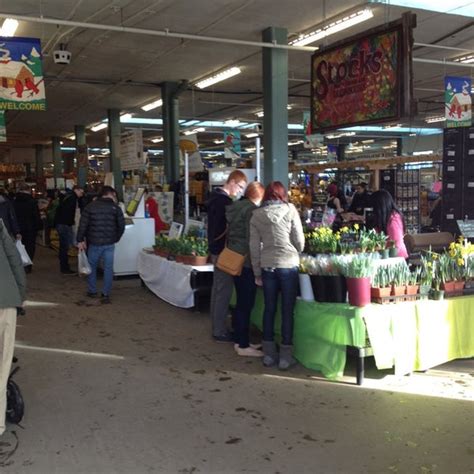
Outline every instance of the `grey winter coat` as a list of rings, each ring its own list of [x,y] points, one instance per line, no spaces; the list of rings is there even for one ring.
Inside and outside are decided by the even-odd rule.
[[[255,277],[261,277],[261,268],[291,268],[299,265],[299,253],[303,251],[304,245],[304,236],[301,221],[298,213],[293,204],[275,201],[265,203],[261,208],[255,210],[250,221],[250,249],[252,265]]]
[[[20,255],[14,243],[5,226],[2,219],[0,219],[0,309],[20,307],[25,299],[26,293],[26,278]]]

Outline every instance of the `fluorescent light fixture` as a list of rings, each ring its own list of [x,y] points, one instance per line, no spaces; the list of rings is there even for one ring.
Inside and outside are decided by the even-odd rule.
[[[123,122],[127,122],[132,118],[132,114],[130,113],[126,113],[120,116],[120,121]]]
[[[249,133],[251,134],[246,134],[245,137],[248,138],[255,138],[259,136],[259,134],[257,133]]]
[[[96,132],[104,129],[108,127],[108,123],[107,122],[103,122],[91,127],[91,131]]]
[[[201,120],[188,120],[181,124],[183,127],[187,127],[195,125],[201,122],[199,121]]]
[[[150,140],[152,141],[150,142],[155,143],[159,143],[164,141],[164,138],[162,137],[158,137]]]
[[[264,116],[264,111],[262,110],[257,112],[256,111],[255,115],[260,118]]]
[[[232,120],[227,120],[224,122],[226,126],[232,127],[236,127],[240,125],[242,125],[241,124],[240,120],[236,119],[230,119]]]
[[[216,144],[223,144],[224,142],[224,140],[217,139],[213,141],[215,145]]]
[[[302,140],[296,140],[298,141],[288,142],[288,146],[294,146],[299,145],[304,143],[304,141]]]
[[[426,150],[424,151],[415,151],[411,154],[413,154],[413,156],[427,155],[431,155],[433,154],[433,150]]]
[[[329,139],[334,139],[343,137],[347,136],[354,136],[355,134],[355,132],[343,132],[339,133],[326,135],[326,138]]]
[[[453,61],[456,62],[467,64],[469,64],[474,63],[474,54],[468,54],[470,55],[465,55],[460,57],[454,58]]]
[[[200,127],[192,130],[188,130],[183,132],[185,136],[186,135],[190,135],[195,134],[200,132],[204,132],[206,129],[204,127]]]
[[[241,73],[241,69],[234,66],[219,73],[202,80],[194,85],[200,89],[204,89],[210,86],[230,78],[237,75]]]
[[[366,144],[374,143],[375,140],[371,139],[367,139],[369,140],[362,140],[361,143]]]
[[[367,8],[346,16],[330,23],[323,27],[309,33],[300,35],[294,40],[289,43],[290,45],[297,46],[304,46],[322,39],[328,36],[336,33],[368,20],[373,17],[373,13],[371,9]]]
[[[397,127],[390,130],[391,132],[406,133],[415,133],[418,135],[435,135],[443,133],[443,129],[437,128],[427,128],[419,127],[421,128],[403,127]],[[355,126],[339,129],[342,130],[352,131],[359,132],[384,132],[388,129],[380,126]]]
[[[152,125],[163,125],[163,119],[153,118],[137,117],[133,117],[129,119],[128,118],[127,123],[132,124],[140,124],[147,125],[145,124]]]
[[[67,136],[64,138],[71,140],[75,140],[76,138],[75,134],[72,134]]]
[[[434,116],[432,117],[427,117],[425,120],[426,123],[433,123],[442,122],[446,121],[446,118],[443,116]]]
[[[19,24],[19,22],[15,19],[10,18],[6,18],[1,28],[0,29],[0,36],[7,37],[13,37]]]
[[[288,129],[293,130],[303,130],[303,125],[301,124],[288,124]]]
[[[162,106],[163,104],[163,103],[162,99],[158,99],[141,107],[142,110],[146,112]]]

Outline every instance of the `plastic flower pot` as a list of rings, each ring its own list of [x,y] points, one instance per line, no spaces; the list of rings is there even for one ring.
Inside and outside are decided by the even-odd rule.
[[[458,292],[462,292],[464,288],[465,284],[465,282],[463,281],[455,281],[454,283],[455,287],[455,291]]]
[[[405,294],[406,289],[405,285],[401,286],[398,286],[392,285],[392,288],[391,295],[396,296],[400,296]]]
[[[304,273],[299,273],[299,280],[300,294],[302,299],[306,301],[314,301],[314,296],[313,289],[311,284],[311,280],[309,275]]]
[[[398,257],[398,249],[395,247],[393,247],[389,249],[389,257],[392,258]]]
[[[430,298],[433,300],[443,300],[444,298],[444,294],[445,294],[444,290],[436,290],[432,289],[430,293]]]
[[[420,295],[427,296],[429,295],[431,288],[431,286],[429,285],[420,285],[419,289],[420,291]]]
[[[349,304],[353,306],[362,307],[368,305],[371,301],[370,280],[369,276],[365,278],[346,278],[349,300]]]
[[[391,287],[381,287],[383,288],[375,287],[371,287],[371,298],[380,298],[390,296],[391,292]]]
[[[455,283],[454,281],[451,281],[443,283],[442,282],[441,289],[448,293],[455,291]]]
[[[406,294],[409,295],[414,295],[418,294],[419,285],[407,285],[406,288]]]
[[[155,255],[165,258],[169,255],[168,254],[167,250],[158,248],[154,248],[154,251]]]
[[[337,276],[324,276],[325,298],[325,302],[345,303],[347,298],[347,288],[346,281],[345,277],[339,275]]]
[[[381,259],[388,259],[390,256],[390,249],[384,249],[380,250]]]
[[[326,294],[325,281],[323,276],[319,275],[310,275],[311,283],[313,289],[314,299],[319,302],[325,302],[326,300]]]

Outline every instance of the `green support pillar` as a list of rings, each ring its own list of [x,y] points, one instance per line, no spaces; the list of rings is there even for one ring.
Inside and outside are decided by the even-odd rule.
[[[188,81],[182,81],[180,82],[164,82],[161,86],[161,93],[163,104],[162,108],[163,112],[163,141],[165,172],[166,178],[169,183],[178,181],[180,177],[179,160],[179,95],[187,89]]]
[[[77,177],[77,184],[82,187],[86,187],[88,172],[88,163],[86,139],[85,126],[81,125],[76,125],[75,128],[76,157]]]
[[[108,109],[108,130],[110,153],[109,157],[110,165],[110,170],[113,174],[114,178],[114,186],[117,192],[119,201],[123,201],[123,179],[121,166],[119,152],[120,154],[120,136],[121,132],[120,113],[119,109]]]
[[[43,149],[44,151],[43,145],[36,145],[35,148],[35,154],[36,176],[36,180],[38,188],[43,189],[44,189],[44,172],[43,168],[44,164],[44,156]]]
[[[264,134],[263,138],[264,152],[264,180],[266,184],[278,180],[288,187],[288,113],[287,109],[288,101],[288,54],[287,50],[263,48],[262,58],[263,62],[263,92],[264,114]],[[287,44],[288,32],[286,28],[269,27],[262,32],[262,41],[280,44]]]
[[[55,187],[58,187],[57,182],[58,178],[63,177],[63,171],[62,154],[61,150],[60,137],[52,137],[52,151],[54,170]]]

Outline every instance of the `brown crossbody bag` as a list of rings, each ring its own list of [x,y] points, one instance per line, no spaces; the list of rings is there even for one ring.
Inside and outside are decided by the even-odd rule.
[[[246,259],[246,255],[243,255],[228,248],[226,244],[223,250],[219,255],[216,263],[216,267],[222,271],[230,275],[235,276],[240,276]],[[224,237],[227,233],[227,228],[222,235],[215,239],[216,241]]]

